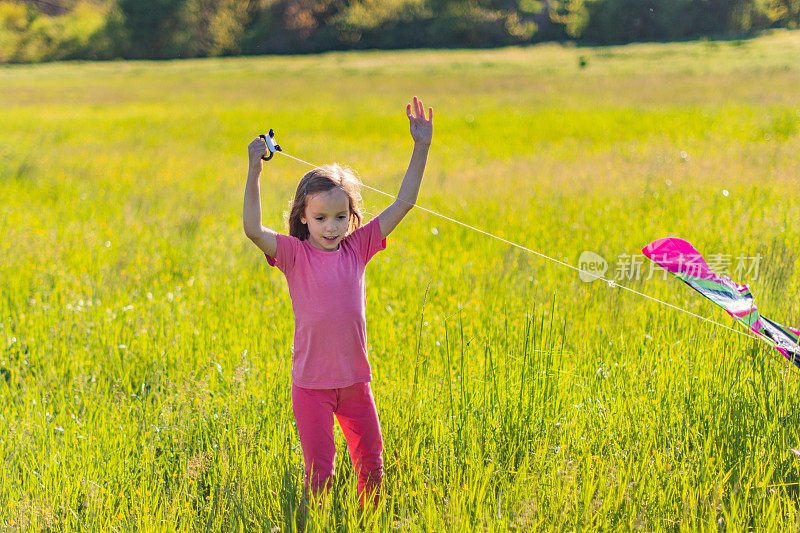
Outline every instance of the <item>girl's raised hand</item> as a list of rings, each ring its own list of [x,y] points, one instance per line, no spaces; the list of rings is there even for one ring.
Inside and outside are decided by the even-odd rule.
[[[267,151],[266,143],[262,138],[258,137],[253,140],[248,147],[249,159],[251,168],[256,168],[260,170],[262,167],[261,158]]]
[[[431,144],[433,127],[432,122],[432,116],[433,112],[432,108],[428,108],[428,116],[426,119],[423,103],[414,95],[413,102],[408,104],[406,109],[408,118],[410,123],[410,130],[412,138],[416,143]]]

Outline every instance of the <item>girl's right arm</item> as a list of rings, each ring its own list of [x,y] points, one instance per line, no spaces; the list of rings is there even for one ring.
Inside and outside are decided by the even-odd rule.
[[[256,137],[250,144],[248,148],[249,154],[249,168],[244,198],[243,215],[243,225],[246,236],[255,243],[258,248],[271,257],[275,257],[277,250],[277,236],[275,232],[261,224],[261,208],[259,179],[262,169],[262,157],[267,151],[265,140]]]

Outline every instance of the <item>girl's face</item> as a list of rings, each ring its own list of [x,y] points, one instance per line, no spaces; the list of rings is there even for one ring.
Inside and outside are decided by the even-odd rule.
[[[301,222],[307,225],[309,232],[308,242],[314,247],[323,251],[334,251],[338,249],[340,241],[344,238],[350,223],[350,213],[348,196],[339,188],[334,188],[327,191],[310,194],[306,199],[305,216],[301,217]]]

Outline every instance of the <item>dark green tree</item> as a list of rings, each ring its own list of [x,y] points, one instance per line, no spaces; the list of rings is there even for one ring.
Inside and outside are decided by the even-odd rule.
[[[161,59],[179,56],[181,51],[176,44],[176,34],[182,29],[182,9],[186,0],[119,0],[119,8],[123,17],[123,23],[127,36],[127,43],[125,55],[130,58],[142,58]]]

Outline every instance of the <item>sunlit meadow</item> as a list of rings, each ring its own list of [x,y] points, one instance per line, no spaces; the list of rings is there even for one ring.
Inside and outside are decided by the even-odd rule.
[[[617,282],[731,327],[729,317],[678,281],[653,272],[638,251],[650,241],[670,235],[683,237],[734,273],[750,286],[763,313],[784,325],[800,326],[796,256],[800,234],[800,65],[800,32],[782,32],[744,41],[712,41],[599,48],[552,45],[482,51],[401,51],[158,62],[71,63],[0,68],[0,487],[0,523],[13,530],[295,530],[302,487],[302,460],[290,405],[292,313],[284,279],[244,236],[240,217],[250,140],[271,127],[286,152],[318,164],[335,161],[352,165],[368,185],[396,194],[412,149],[403,106],[415,93],[435,109],[435,134],[419,204],[573,265],[584,250],[603,256]],[[800,372],[765,344],[598,281],[587,284],[572,270],[416,209],[405,219],[367,269],[368,331],[374,390],[384,433],[386,478],[379,510],[361,517],[352,469],[341,436],[333,494],[305,522],[309,531],[684,530],[797,529],[800,525],[800,461],[790,450],[800,447]],[[277,155],[261,175],[264,224],[284,232],[283,212],[305,165]],[[365,189],[369,218],[391,200]]]

